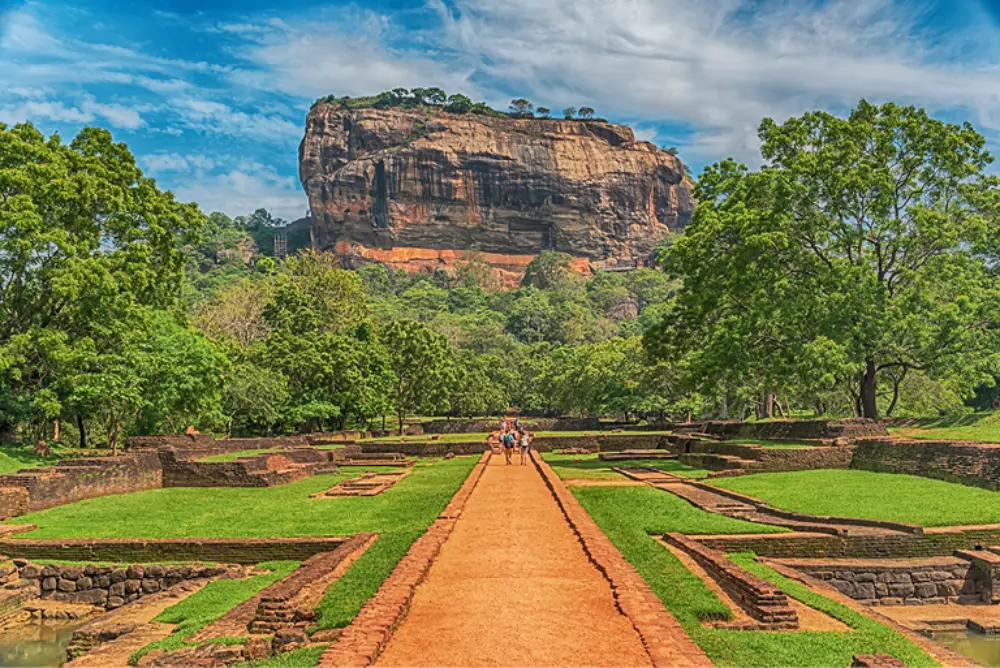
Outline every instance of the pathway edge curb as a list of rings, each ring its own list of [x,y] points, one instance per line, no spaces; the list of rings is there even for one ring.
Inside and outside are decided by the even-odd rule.
[[[702,649],[698,647],[676,619],[666,608],[639,573],[623,556],[537,451],[532,451],[531,458],[589,559],[610,584],[617,608],[631,622],[654,666],[691,667],[707,667],[713,665]]]
[[[469,498],[482,476],[492,454],[485,451],[470,473],[444,509],[423,534],[411,546],[376,592],[361,608],[350,624],[344,628],[338,640],[324,651],[317,665],[321,668],[366,668],[374,663],[391,638],[395,630],[405,618],[417,588],[426,576],[441,547],[449,537]]]

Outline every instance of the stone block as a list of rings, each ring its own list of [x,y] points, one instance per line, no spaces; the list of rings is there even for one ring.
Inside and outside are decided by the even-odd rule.
[[[160,585],[158,581],[150,578],[145,578],[141,580],[141,588],[144,593],[154,593],[160,590]]]
[[[862,600],[876,599],[876,594],[875,585],[869,582],[860,582],[856,584],[856,598]]]
[[[921,598],[929,598],[937,596],[937,586],[931,582],[924,582],[915,585],[915,596]]]
[[[83,568],[76,566],[67,566],[63,568],[62,577],[64,579],[72,580],[74,581],[81,577],[83,573]]]
[[[93,584],[93,580],[89,577],[85,575],[80,576],[76,582],[78,591],[84,591],[92,588]]]
[[[48,564],[43,567],[41,573],[41,577],[60,577],[62,570],[61,566],[54,564]]]
[[[76,602],[103,606],[107,602],[108,594],[106,590],[100,589],[91,589],[84,591],[79,591],[74,594],[72,600]]]
[[[888,596],[888,585],[884,583],[880,582],[875,584],[876,595],[880,598]]]
[[[115,568],[110,574],[110,578],[111,582],[115,583],[119,582],[123,582],[128,579],[127,570],[123,568]]]
[[[888,606],[899,605],[903,605],[903,599],[898,597],[886,597],[881,599],[881,603]]]
[[[856,588],[855,583],[844,580],[836,579],[838,580],[831,580],[830,584],[843,594],[853,598],[856,596]]]
[[[860,573],[856,575],[855,580],[857,582],[869,583],[873,583],[877,581],[877,577],[875,573]]]
[[[890,596],[904,598],[913,596],[916,588],[911,584],[896,583],[888,585]]]
[[[140,587],[140,580],[130,579],[124,582],[125,590],[126,594],[133,594],[139,591]]]
[[[146,577],[155,579],[163,577],[165,573],[165,568],[161,565],[150,565],[146,571]]]
[[[58,580],[54,577],[47,577],[42,579],[41,586],[41,591],[52,591],[56,589],[58,584]]]
[[[143,566],[139,564],[133,564],[127,568],[127,578],[131,580],[139,580],[143,578],[145,570]]]
[[[118,597],[123,597],[126,592],[126,583],[122,582],[117,582],[111,584],[108,589],[111,596]]]
[[[42,569],[35,565],[31,564],[24,567],[20,571],[20,577],[24,579],[35,579],[40,578]]]
[[[107,600],[106,607],[109,609],[114,609],[121,606],[125,604],[125,599],[120,596],[109,596]]]
[[[106,589],[110,586],[111,582],[109,575],[99,575],[94,578],[94,586]]]

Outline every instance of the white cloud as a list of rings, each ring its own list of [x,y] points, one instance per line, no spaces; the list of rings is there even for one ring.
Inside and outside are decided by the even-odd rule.
[[[816,4],[770,0],[748,3],[737,0],[547,0],[453,0],[453,8],[434,0],[444,23],[443,43],[479,62],[479,72],[493,80],[507,82],[551,107],[587,104],[604,113],[689,124],[697,130],[688,151],[717,158],[731,153],[745,159],[757,156],[756,126],[765,115],[783,118],[816,108],[846,109],[862,97],[913,102],[938,110],[964,107],[978,113],[980,122],[993,123],[1000,108],[1000,78],[995,57],[957,64],[950,57],[969,35],[953,33],[947,43],[922,38],[919,3],[897,3],[890,0],[832,0]]]
[[[247,164],[225,173],[178,182],[174,191],[179,200],[197,202],[203,211],[222,211],[231,216],[244,215],[258,208],[264,207],[274,215],[292,221],[304,216],[309,206],[304,193],[295,187],[295,178],[282,178],[264,165]]]
[[[231,80],[241,85],[279,91],[308,98],[334,93],[340,95],[367,95],[400,86],[436,85],[448,90],[475,93],[477,87],[468,80],[476,63],[458,54],[448,57],[416,50],[395,50],[387,44],[404,33],[386,17],[372,12],[363,12],[345,21],[289,21],[273,20],[256,25],[252,32],[243,25],[243,31],[250,39],[234,53],[254,66],[234,69]]]

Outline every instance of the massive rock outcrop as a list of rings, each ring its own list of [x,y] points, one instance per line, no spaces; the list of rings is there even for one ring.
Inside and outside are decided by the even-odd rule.
[[[558,250],[574,255],[579,269],[633,266],[647,263],[654,248],[667,232],[684,228],[693,211],[692,189],[679,159],[647,142],[636,140],[630,128],[609,123],[449,114],[442,111],[360,108],[320,103],[311,109],[300,151],[300,177],[312,210],[314,244],[321,249],[332,249],[349,264],[373,260],[412,270],[445,266],[473,248],[500,269],[516,273],[543,249]]]

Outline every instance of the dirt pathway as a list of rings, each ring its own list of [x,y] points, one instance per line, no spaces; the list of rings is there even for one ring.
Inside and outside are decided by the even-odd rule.
[[[502,457],[494,457],[470,498],[448,541],[443,545],[426,578],[416,592],[408,614],[377,661],[377,666],[648,666],[652,662],[631,622],[616,609],[609,582],[593,567],[534,465],[505,466]]]

